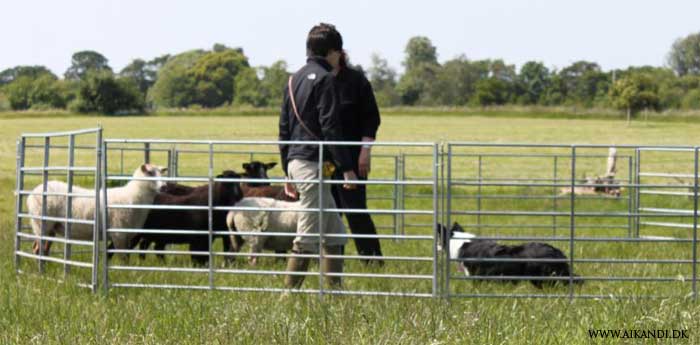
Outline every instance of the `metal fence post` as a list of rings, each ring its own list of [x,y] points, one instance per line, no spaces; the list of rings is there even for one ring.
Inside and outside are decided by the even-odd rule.
[[[401,180],[405,182],[408,177],[406,175],[406,168],[405,153],[402,152],[400,161],[401,163]],[[405,185],[401,184],[400,189],[401,193],[401,210],[405,210]],[[405,214],[401,212],[400,219],[400,229],[401,235],[405,235]]]
[[[17,155],[16,159],[17,163],[16,190],[17,196],[16,194],[15,233],[15,250],[14,257],[15,271],[20,272],[20,256],[18,253],[21,249],[21,241],[20,234],[22,231],[22,220],[19,216],[22,211],[22,202],[23,198],[21,192],[24,188],[24,174],[23,170],[24,164],[24,153],[26,141],[23,136],[21,139],[17,141]]]
[[[144,163],[149,164],[150,162],[150,143],[146,142],[145,144],[144,142]]]
[[[569,250],[570,254],[569,259],[570,268],[569,273],[569,297],[571,301],[574,297],[574,286],[573,282],[574,276],[573,277],[574,267],[574,247],[575,225],[575,203],[576,171],[576,146],[572,144],[571,153],[571,183],[570,204],[570,227]]]
[[[477,180],[478,181],[476,201],[477,201],[477,217],[476,221],[477,225],[477,230],[481,233],[481,215],[482,193],[482,156],[480,153],[478,156]]]
[[[73,171],[72,169],[74,165],[74,149],[75,139],[74,135],[69,135],[68,152],[68,160],[67,183],[67,191],[68,193],[66,203],[66,215],[65,213],[66,220],[64,224],[65,229],[64,234],[64,238],[66,242],[64,245],[64,260],[70,260],[71,256],[71,245],[68,241],[71,237],[72,223],[68,220],[72,218],[72,205],[73,199],[71,195],[73,191]],[[70,273],[70,266],[64,261],[64,278]],[[97,231],[94,227],[93,231]],[[97,182],[97,175],[95,180]]]
[[[102,210],[101,214],[102,218],[100,225],[102,229],[103,239],[102,243],[103,247],[103,291],[105,295],[109,293],[109,250],[108,243],[110,239],[110,235],[108,231],[109,227],[109,203],[107,190],[109,173],[108,168],[108,155],[106,154],[108,151],[107,141],[102,141],[101,148],[102,146],[102,152],[106,153],[102,157],[100,173],[102,174],[100,178],[102,187]]]
[[[552,194],[553,192],[552,200],[553,212],[555,213],[552,217],[552,236],[555,237],[557,230],[557,218],[556,214],[558,207],[557,203],[558,195],[557,189],[558,179],[558,156],[555,155],[553,158],[553,185],[554,183]]]
[[[47,196],[48,180],[49,176],[47,168],[49,164],[50,150],[50,137],[46,136],[44,139],[44,154],[42,176],[42,199],[41,222],[41,228],[39,242],[39,272],[43,274],[45,265],[43,256],[48,254],[44,249],[44,245],[46,233],[46,219],[45,219],[47,212]],[[46,245],[49,246],[50,242]]]
[[[98,276],[99,254],[99,231],[101,227],[100,216],[101,203],[100,196],[100,190],[102,189],[106,191],[106,187],[103,187],[100,179],[101,173],[102,157],[107,155],[102,150],[102,128],[98,129],[96,137],[96,166],[94,186],[95,186],[95,206],[93,218],[93,235],[92,254],[91,289],[93,293],[96,293],[98,288]],[[107,203],[106,197],[103,203]],[[73,138],[71,135],[71,143]],[[104,240],[106,243],[106,238]]]
[[[628,187],[628,237],[632,238],[633,224],[632,215],[634,211],[633,200],[633,196],[632,189]],[[629,184],[633,183],[633,161],[632,157],[628,157],[628,180]]]
[[[325,230],[323,224],[323,204],[324,200],[323,195],[324,176],[323,163],[323,151],[324,147],[323,142],[319,142],[318,147],[319,152],[318,173],[318,188],[319,196],[318,203],[319,211],[318,230],[319,242],[318,258],[319,260],[318,264],[319,270],[319,299],[323,302],[324,288],[323,256],[324,257],[323,249],[325,246],[325,241],[324,234]]]
[[[393,206],[392,204],[394,210],[398,210],[399,204],[399,188],[397,184],[394,184],[393,187]],[[399,173],[399,160],[398,156],[394,156],[394,181],[399,181],[400,178]],[[394,235],[398,235],[400,230],[399,229],[399,215],[395,213],[392,218],[393,218]],[[393,241],[398,243],[398,239],[395,238]]]
[[[698,213],[698,170],[699,166],[698,157],[699,156],[698,152],[699,148],[695,146],[694,155],[694,169],[693,192],[693,231],[692,254],[692,272],[693,276],[692,285],[692,290],[693,300],[697,302],[697,233],[698,219],[697,221]]]
[[[432,245],[433,255],[433,284],[432,289],[433,293],[433,297],[438,297],[438,281],[437,277],[438,271],[438,261],[437,244],[438,242],[437,227],[439,206],[438,201],[438,178],[439,168],[438,147],[437,143],[434,143],[433,148],[433,214],[432,229],[433,241]]]
[[[634,227],[634,235],[637,239],[640,234],[640,219],[641,199],[640,195],[641,183],[641,175],[640,177],[641,169],[641,152],[639,148],[636,148],[635,153],[635,188],[635,212],[636,214],[634,218],[635,222]]]
[[[451,227],[452,221],[451,219],[452,207],[452,145],[447,142],[447,164],[446,199],[446,224],[443,224],[447,230]],[[451,231],[445,231],[442,235],[441,243],[446,243],[447,245],[443,246],[443,250],[445,257],[445,294],[448,302],[451,296],[450,289],[451,267],[451,260],[449,248],[449,244],[451,239]]]
[[[209,262],[208,267],[209,283],[209,287],[212,291],[214,288],[214,267],[213,244],[214,241],[213,236],[213,183],[214,175],[213,168],[213,144],[209,142],[209,153],[208,176],[208,250]]]

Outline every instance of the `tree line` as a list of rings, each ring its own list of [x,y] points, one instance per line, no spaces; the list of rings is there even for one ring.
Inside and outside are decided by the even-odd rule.
[[[354,66],[364,71],[372,83],[378,103],[382,106],[459,106],[530,105],[617,108],[632,116],[639,110],[700,109],[700,32],[678,39],[672,44],[665,67],[644,66],[603,71],[597,63],[590,61],[578,61],[560,69],[551,69],[537,61],[528,61],[519,68],[500,59],[471,60],[464,55],[439,63],[437,49],[427,37],[417,36],[407,41],[403,63],[404,72],[401,76],[379,55],[373,55],[369,67]],[[81,51],[73,54],[71,64],[61,78],[43,66],[18,66],[0,71],[0,109],[3,102],[12,110],[61,108],[76,112],[113,114],[130,113],[143,113],[155,108],[212,108],[231,105],[246,105],[256,107],[279,106],[289,73],[286,61],[280,60],[269,66],[252,67],[242,49],[216,44],[209,50],[192,50],[173,55],[164,55],[151,60],[135,59],[119,72],[114,72],[105,56],[95,51]]]

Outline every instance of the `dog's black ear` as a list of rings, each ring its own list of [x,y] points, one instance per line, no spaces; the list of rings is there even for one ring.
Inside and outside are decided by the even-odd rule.
[[[250,167],[250,163],[243,163],[242,166],[243,169],[247,171]]]
[[[459,223],[455,222],[452,227],[451,230],[453,232],[464,232],[464,230]]]
[[[266,170],[269,170],[275,167],[278,164],[275,162],[272,162],[264,164]]]

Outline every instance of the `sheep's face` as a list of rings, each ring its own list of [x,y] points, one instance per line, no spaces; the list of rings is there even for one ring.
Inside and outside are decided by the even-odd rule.
[[[143,164],[136,171],[134,174],[134,177],[159,177],[163,176],[163,174],[167,172],[167,168],[162,167],[149,164]],[[157,181],[145,181],[150,183],[151,186],[154,191],[158,191],[165,185],[164,181],[159,180]]]
[[[226,200],[229,200],[231,205],[239,201],[243,198],[243,193],[239,182],[222,182],[222,186],[226,186],[224,190]],[[241,178],[241,175],[233,171],[229,170],[224,170],[222,174],[215,176],[218,178]]]
[[[245,171],[244,176],[250,178],[268,179],[267,171],[275,167],[277,163],[276,162],[264,163],[257,161],[253,161],[251,162],[242,164],[242,167]],[[261,182],[259,183],[248,183],[248,185],[254,187],[271,185],[267,182]]]

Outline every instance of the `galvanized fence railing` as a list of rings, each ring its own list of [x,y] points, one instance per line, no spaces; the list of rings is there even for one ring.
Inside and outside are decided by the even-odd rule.
[[[21,258],[37,262],[39,274],[45,274],[47,264],[57,264],[63,266],[63,279],[67,278],[71,272],[71,268],[90,269],[89,283],[78,282],[78,285],[96,291],[97,287],[98,237],[100,224],[98,216],[101,208],[101,201],[98,195],[101,188],[101,156],[102,128],[83,130],[47,133],[30,133],[22,134],[17,143],[17,162],[14,260],[17,272],[21,273],[31,270],[30,265],[22,265]],[[75,192],[75,177],[82,178],[91,177],[92,184],[88,192]],[[73,215],[75,199],[86,200],[82,205],[92,203],[93,209],[78,215]],[[88,226],[88,234],[78,238],[72,235],[73,227]],[[59,150],[65,151],[65,165],[53,162]],[[62,254],[51,255],[49,248],[55,243],[63,247]],[[76,140],[89,139],[94,136],[94,145],[77,144]],[[56,184],[48,179],[58,176],[65,177],[65,182]],[[87,157],[76,157],[80,150],[89,152]],[[80,247],[89,247],[87,251],[74,250],[73,246]],[[26,200],[31,200],[32,208],[25,209]],[[31,252],[27,248],[28,241],[34,243]],[[38,175],[40,183],[31,180]],[[63,140],[67,140],[66,144],[55,144]],[[38,148],[41,153],[32,154]],[[32,189],[24,189],[35,184]],[[55,278],[56,274],[52,274],[49,278]],[[32,143],[39,140],[40,144]]]
[[[327,256],[331,259],[341,259],[351,263],[347,269],[358,271],[326,272],[319,270],[293,274],[317,277],[317,287],[296,290],[292,292],[325,294],[394,295],[424,297],[440,295],[434,224],[439,220],[439,146],[434,143],[373,143],[374,151],[381,147],[425,150],[432,153],[430,161],[432,168],[427,171],[428,180],[397,180],[393,178],[374,178],[349,183],[369,186],[423,186],[435,193],[430,204],[414,204],[409,208],[397,209],[394,204],[384,208],[354,209],[324,208],[322,199],[317,207],[309,209],[248,208],[231,205],[214,205],[211,192],[215,183],[244,183],[259,182],[282,183],[288,180],[278,178],[260,179],[215,177],[215,167],[228,168],[232,163],[215,161],[215,153],[227,153],[226,146],[277,146],[283,142],[269,141],[222,141],[118,139],[106,139],[104,143],[104,152],[111,152],[115,146],[150,144],[151,149],[165,145],[184,145],[206,147],[207,159],[189,165],[206,164],[207,176],[163,177],[159,180],[170,182],[201,182],[208,186],[209,198],[207,205],[127,205],[105,204],[104,219],[111,210],[118,208],[159,210],[187,210],[207,212],[207,229],[188,230],[172,229],[113,229],[105,220],[104,235],[109,236],[116,233],[153,233],[183,236],[206,236],[206,251],[193,252],[184,250],[145,250],[128,248],[104,249],[105,256],[115,254],[163,254],[171,256],[198,254],[209,258],[208,267],[193,267],[176,259],[162,262],[169,266],[153,265],[148,261],[134,263],[103,260],[103,286],[105,290],[113,288],[176,288],[243,291],[287,292],[279,277],[287,274],[283,267],[267,263],[266,267],[242,267],[238,262],[221,267],[217,259],[245,257],[280,258],[300,257],[311,258],[319,262],[325,258],[322,250],[316,254],[256,253],[228,252],[216,250],[214,242],[215,237],[236,235],[252,237],[261,236],[295,237],[304,236],[316,238],[319,243],[335,238],[371,238],[381,240],[403,240],[392,247],[385,246],[385,256],[380,258],[393,270],[386,272],[373,272],[351,262],[378,258],[371,256],[346,254]],[[323,217],[335,216],[339,213],[365,213],[376,216],[406,215],[429,218],[432,226],[409,234],[386,234],[381,232],[376,235],[338,234],[326,234],[323,230],[318,234],[301,235],[276,231],[266,233],[234,231],[214,228],[215,218],[236,210],[275,212],[287,211],[302,212],[319,212],[319,223],[323,223]],[[329,146],[354,146],[363,144],[355,142],[290,142],[286,144],[319,145],[319,161],[323,161],[323,148]],[[135,178],[114,174],[110,168],[110,160],[106,159],[104,181],[127,181]],[[326,288],[323,283],[328,277],[341,277],[347,281],[343,289]],[[320,184],[318,186],[344,184],[349,182],[320,178],[315,180],[293,181]],[[200,278],[171,279],[168,275],[200,273]],[[183,165],[182,155],[176,154],[177,159],[178,165]],[[133,272],[152,274],[147,279]],[[404,255],[402,247],[411,247]],[[389,283],[400,279],[401,284]],[[407,242],[421,242],[411,246]],[[139,178],[147,181],[154,178]]]
[[[538,257],[532,258],[517,258],[505,254],[492,257],[471,257],[451,258],[445,253],[445,296],[450,297],[542,297],[601,298],[697,296],[697,147],[648,147],[616,144],[616,149],[629,151],[635,158],[627,163],[627,179],[616,180],[615,185],[625,191],[626,196],[597,200],[577,195],[577,188],[610,187],[610,184],[598,184],[580,180],[581,173],[596,167],[589,159],[604,156],[589,153],[611,147],[602,145],[558,145],[447,143],[446,190],[446,223],[456,219],[462,221],[465,229],[478,235],[473,240],[492,240],[500,243],[547,242],[560,249],[567,258]],[[639,159],[640,153],[648,150],[693,152],[693,156],[684,161],[692,172],[682,175],[693,179],[692,185],[665,184],[656,180],[642,181],[641,177],[666,177],[664,173],[645,173]],[[499,155],[512,156],[552,155],[564,160],[568,167],[564,172],[569,178],[563,180],[546,176],[539,164],[501,163],[486,175],[500,175],[497,179],[485,180],[480,162],[459,160],[455,152],[472,151],[478,158],[497,150]],[[529,275],[455,274],[455,266],[459,263],[488,273],[496,264],[502,267],[519,264],[566,264],[569,268],[568,273],[555,276]],[[559,281],[569,284],[568,288],[535,290],[494,287],[482,288],[474,281]],[[644,200],[642,195],[687,196],[688,192],[681,194],[665,192],[680,188],[691,189],[692,199],[676,200],[690,208],[642,207],[641,202],[652,203],[654,199]],[[562,202],[552,205],[521,198],[503,197],[514,190],[533,195],[546,195],[552,188],[566,189],[572,192],[556,197]],[[541,233],[546,228],[531,220],[554,218],[564,220],[569,234]],[[478,195],[484,200],[483,190],[502,197],[487,205],[461,202],[455,195]],[[494,223],[486,229],[476,221],[479,217],[487,218]],[[654,222],[647,219],[673,219],[686,220],[681,227],[678,222]],[[480,171],[468,173],[462,168],[471,164],[478,165]],[[682,228],[671,236],[666,233],[668,227]],[[645,225],[646,236],[639,236],[639,225]],[[676,163],[663,169],[678,168]]]
[[[291,238],[302,236],[315,237],[319,243],[332,238],[373,238],[382,241],[385,267],[363,266],[358,262],[376,258],[353,253],[348,243],[346,253],[328,258],[346,260],[346,272],[324,272],[318,267],[294,274],[307,276],[306,288],[293,291],[303,293],[438,297],[530,297],[603,298],[697,296],[697,221],[698,147],[617,145],[619,163],[613,182],[619,193],[613,196],[596,193],[578,195],[579,188],[611,187],[610,183],[595,184],[585,178],[603,170],[606,145],[549,145],[462,143],[374,143],[372,179],[354,182],[371,189],[369,209],[324,208],[322,203],[311,209],[247,208],[214,203],[212,190],[216,184],[262,182],[278,184],[288,181],[279,176],[263,179],[215,177],[220,170],[236,170],[246,158],[277,157],[277,141],[170,140],[146,139],[101,139],[101,129],[71,132],[23,135],[18,142],[15,262],[19,272],[32,267],[19,258],[37,260],[40,273],[48,263],[62,264],[66,276],[72,267],[90,268],[89,287],[95,291],[99,280],[105,292],[113,288],[171,288],[240,291],[285,292],[281,277],[289,274],[278,260],[304,256],[320,263],[325,253],[305,254],[224,251],[216,240],[238,235],[250,238],[269,236]],[[326,234],[299,235],[292,232],[240,232],[214,226],[224,214],[237,210],[318,212],[320,219],[340,213],[369,213],[377,224],[378,235]],[[171,172],[157,180],[206,186],[208,202],[195,205],[117,205],[106,201],[106,186],[153,178],[134,178],[123,173],[144,162],[163,163]],[[450,225],[454,220],[477,236],[471,241],[490,240],[503,244],[543,241],[561,250],[567,258],[517,258],[504,256],[450,258],[448,252],[438,253],[436,244],[454,239],[438,239],[436,223]],[[106,223],[111,210],[120,209],[200,212],[206,220],[202,229],[115,228]],[[135,235],[152,233],[204,239],[205,249],[169,248],[108,248],[109,238],[118,233]],[[527,264],[567,264],[569,272],[558,276],[470,274],[456,273],[455,268],[461,263],[465,266]],[[96,212],[91,219],[80,219],[71,214],[76,178],[89,185]],[[39,249],[49,242],[63,244],[63,257],[28,252],[27,243],[35,240]],[[556,287],[540,289],[520,285],[484,283],[480,281],[560,281]],[[24,199],[41,194],[43,208],[38,216],[23,211]],[[93,226],[91,240],[71,238],[71,223]],[[48,192],[48,179],[66,174],[66,193]],[[47,199],[59,197],[67,207],[59,218],[46,209]],[[329,277],[342,277],[346,283],[342,290],[324,286]],[[207,266],[192,265],[186,257],[194,254],[210,259]],[[46,223],[61,223],[66,231],[60,236],[53,236]],[[354,142],[305,142],[322,148],[331,145],[361,145]],[[320,186],[346,183],[322,178],[306,181]],[[66,153],[67,166],[51,166],[63,149]],[[29,180],[42,188],[40,194],[25,189]],[[39,221],[38,234],[29,233],[29,220]],[[239,259],[258,257],[261,263],[252,267]],[[84,136],[95,134],[96,146],[86,144]],[[153,254],[165,254],[165,261],[153,261]],[[88,246],[90,251],[74,251],[73,246]],[[134,261],[135,254],[150,256],[145,260]],[[92,153],[76,162],[76,153]],[[26,153],[44,148],[40,155]],[[107,258],[114,254],[131,259]],[[41,146],[27,140],[42,140]],[[64,145],[56,137],[68,138]],[[99,267],[103,279],[96,278]]]

